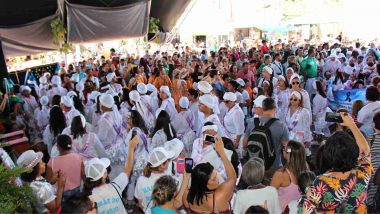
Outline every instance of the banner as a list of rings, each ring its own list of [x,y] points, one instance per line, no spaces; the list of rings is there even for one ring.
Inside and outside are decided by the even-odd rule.
[[[357,100],[361,100],[365,103],[366,103],[365,92],[366,92],[366,88],[361,88],[363,89],[342,90],[333,92],[334,100],[329,99],[329,105],[330,109],[335,110],[342,108],[349,110],[349,112],[352,112],[352,106],[353,102]]]

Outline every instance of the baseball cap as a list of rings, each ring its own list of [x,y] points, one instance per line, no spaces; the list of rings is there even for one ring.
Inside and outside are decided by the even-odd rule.
[[[90,178],[92,181],[96,181],[103,177],[103,176],[106,171],[108,166],[110,166],[110,160],[106,158],[100,158],[102,159],[96,158],[92,158],[92,159],[85,163],[85,172],[86,178]]]
[[[166,161],[174,157],[175,155],[176,154],[172,151],[167,151],[165,148],[161,147],[157,147],[150,153],[148,161],[152,166],[153,167],[157,167],[159,166]]]

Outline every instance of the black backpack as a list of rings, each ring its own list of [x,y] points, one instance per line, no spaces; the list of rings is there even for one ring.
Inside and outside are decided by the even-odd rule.
[[[269,127],[278,119],[274,118],[269,119],[265,124],[261,123],[259,119],[260,118],[255,118],[254,121],[255,127],[252,132],[248,139],[247,150],[248,148],[248,154],[249,158],[256,157],[258,157],[264,160],[266,170],[270,168],[273,164],[274,161],[276,157],[276,153],[274,144],[272,141],[271,131],[270,131]]]

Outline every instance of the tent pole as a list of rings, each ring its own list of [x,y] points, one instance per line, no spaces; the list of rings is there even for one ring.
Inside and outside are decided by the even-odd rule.
[[[0,39],[0,80],[4,79],[2,78],[7,78],[9,77],[7,68],[6,64],[5,57],[2,46],[2,42]]]

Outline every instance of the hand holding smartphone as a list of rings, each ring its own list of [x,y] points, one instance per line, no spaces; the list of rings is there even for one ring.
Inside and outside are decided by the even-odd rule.
[[[191,158],[185,158],[185,169],[186,173],[192,173],[193,165],[193,159]]]
[[[206,142],[215,143],[215,137],[214,137],[210,135],[207,135],[207,133],[204,137],[204,141]]]

